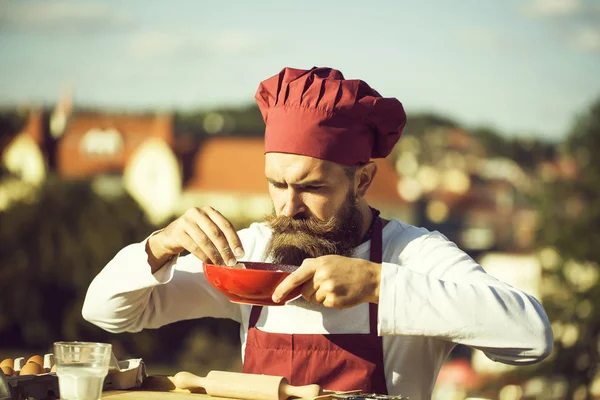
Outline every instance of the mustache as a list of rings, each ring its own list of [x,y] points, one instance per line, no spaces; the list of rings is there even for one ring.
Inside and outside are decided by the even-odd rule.
[[[304,233],[325,238],[334,235],[339,230],[340,222],[335,216],[324,221],[313,216],[309,216],[304,218],[297,218],[282,216],[270,215],[264,220],[272,229],[275,234],[295,234]]]
[[[353,195],[349,193],[345,202],[337,213],[326,220],[322,220],[310,214],[292,217],[276,215],[274,209],[271,215],[267,216],[264,221],[271,227],[273,234],[266,249],[266,254],[277,264],[301,265],[306,258],[315,258],[326,255],[335,254],[345,256],[350,256],[354,248],[358,243],[362,225],[360,211],[353,199]]]

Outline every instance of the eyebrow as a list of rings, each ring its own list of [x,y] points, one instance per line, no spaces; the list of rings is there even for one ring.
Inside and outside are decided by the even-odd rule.
[[[289,185],[293,187],[319,186],[323,186],[327,183],[321,180],[311,180],[301,181],[296,183],[292,183],[292,184],[275,180],[267,177],[267,181],[272,184],[277,185],[277,184],[282,185]]]

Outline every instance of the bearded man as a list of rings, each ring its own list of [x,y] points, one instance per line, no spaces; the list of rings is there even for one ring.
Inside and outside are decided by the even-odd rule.
[[[430,398],[439,369],[452,348],[458,343],[482,350],[492,360],[513,364],[528,364],[542,360],[552,351],[553,335],[543,308],[533,297],[487,275],[477,263],[438,232],[432,232],[395,220],[384,220],[364,199],[377,170],[372,158],[386,157],[399,139],[406,121],[404,109],[396,98],[385,98],[363,81],[345,79],[340,71],[329,68],[287,69],[261,83],[255,96],[265,121],[265,173],[275,213],[264,221],[236,233],[230,222],[212,207],[194,208],[145,241],[127,246],[115,256],[89,286],[82,314],[89,321],[110,332],[135,332],[147,328],[156,328],[175,321],[203,317],[231,318],[241,323],[240,332],[244,372],[285,376],[293,386],[316,383],[330,390],[353,390],[408,396],[413,400]],[[238,261],[266,261],[300,266],[277,287],[272,299],[278,302],[296,287],[301,287],[302,297],[279,307],[261,307],[231,303],[210,285],[203,274],[203,262],[233,266]],[[192,254],[178,257],[186,249]]]

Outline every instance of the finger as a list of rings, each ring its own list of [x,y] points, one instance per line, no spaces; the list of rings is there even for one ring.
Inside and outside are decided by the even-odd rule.
[[[206,213],[200,212],[196,215],[196,223],[209,240],[214,248],[218,251],[220,259],[224,260],[226,265],[231,266],[235,265],[237,261],[224,234],[216,223],[206,214]]]
[[[315,270],[314,266],[311,264],[303,263],[297,270],[286,277],[278,286],[275,290],[273,294],[272,298],[274,302],[279,302],[284,298],[294,289],[310,279],[311,279],[314,274]]]
[[[310,279],[302,285],[301,293],[302,297],[308,301],[313,301],[314,297],[315,294],[318,288],[315,283],[314,279]]]
[[[205,233],[201,230],[199,226],[193,222],[189,222],[184,228],[186,233],[193,241],[195,246],[194,250],[197,252],[201,252],[205,254],[210,262],[214,264],[221,265],[225,264],[220,254],[217,250],[212,242]],[[188,251],[192,252],[189,248]]]
[[[327,293],[325,291],[321,290],[317,290],[309,300],[310,301],[319,304],[323,304],[327,297]]]
[[[206,207],[204,210],[216,224],[220,229],[225,236],[230,248],[232,249],[235,255],[238,259],[244,257],[245,253],[242,243],[232,223],[227,219],[218,211],[210,207]]]
[[[331,308],[343,309],[344,308],[342,304],[338,303],[338,298],[332,293],[328,293],[327,295],[323,296],[321,304],[326,307]]]
[[[182,245],[184,249],[188,251],[199,259],[204,263],[213,263],[213,261],[202,251],[197,243],[188,235],[184,235],[182,239]]]

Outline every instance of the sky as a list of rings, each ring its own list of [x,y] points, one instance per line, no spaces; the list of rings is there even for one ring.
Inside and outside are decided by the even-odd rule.
[[[488,126],[512,136],[564,139],[575,118],[600,97],[600,0],[512,0],[492,1],[470,0],[317,0],[290,1],[262,0],[180,0],[26,1],[0,0],[0,105],[53,104],[65,90],[73,90],[75,105],[136,110],[192,109],[251,104],[259,82],[278,73],[284,67],[307,68],[324,65],[341,70],[347,78],[364,80],[383,95],[400,99],[408,113],[437,112],[471,127]]]

